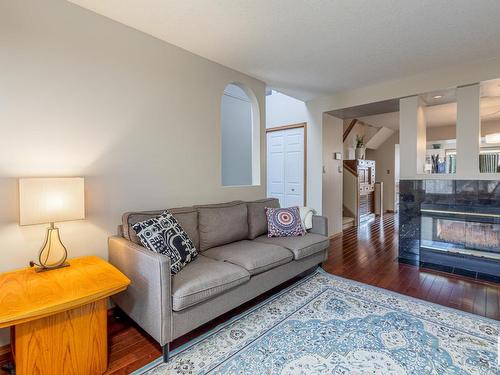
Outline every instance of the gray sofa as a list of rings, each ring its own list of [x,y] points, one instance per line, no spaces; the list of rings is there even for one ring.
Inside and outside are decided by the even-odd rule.
[[[109,261],[133,281],[127,290],[112,297],[116,304],[163,347],[164,361],[168,361],[168,350],[170,342],[224,313],[292,278],[315,267],[327,258],[329,243],[326,217],[313,216],[313,227],[303,237],[268,238],[265,207],[280,207],[277,199],[265,199],[251,202],[236,201],[227,203],[170,209],[194,243],[199,252],[197,258],[175,275],[170,275],[170,258],[144,248],[130,225],[160,214],[164,210],[143,212],[131,212],[124,214],[119,236],[109,238]]]

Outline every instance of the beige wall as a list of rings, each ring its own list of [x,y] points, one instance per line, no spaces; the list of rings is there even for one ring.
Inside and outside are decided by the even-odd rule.
[[[342,216],[351,217],[355,220],[356,224],[358,221],[358,214],[359,194],[358,196],[359,186],[358,177],[350,172],[344,167],[342,178],[342,189],[343,195],[342,204]]]
[[[426,130],[426,138],[427,142],[434,141],[449,140],[456,139],[456,125],[449,125],[451,126],[429,127]]]
[[[342,231],[342,172],[339,172],[339,167],[342,167],[342,160],[333,160],[333,152],[342,152],[343,120],[334,117],[324,113],[323,142],[323,158],[324,172],[322,176],[322,186],[323,198],[322,213],[328,217],[329,221],[329,234],[333,235]]]
[[[450,126],[434,127],[427,128],[427,141],[434,141],[456,139],[456,125],[448,125]],[[496,133],[500,132],[500,120],[493,120],[491,121],[483,121],[481,124],[481,136],[485,137],[484,136],[488,134]]]
[[[369,150],[368,148],[366,158],[370,160],[374,160],[376,163],[376,182],[383,182],[384,186],[384,192],[383,196],[384,204],[384,211],[390,210],[393,211],[395,210],[394,204],[395,200],[395,178],[396,174],[395,167],[395,150],[396,144],[399,144],[399,132],[396,132],[388,139],[376,150]]]
[[[238,199],[257,199],[265,196],[265,83],[192,54],[62,0],[17,0],[0,2],[0,127],[0,195],[3,204],[0,213],[0,272],[24,266],[34,258],[44,238],[46,225],[18,227],[17,179],[21,176],[84,176],[86,180],[87,219],[83,221],[60,223],[61,235],[72,257],[92,254],[107,258],[107,237],[115,232],[122,213],[128,210],[141,210]],[[261,133],[261,186],[226,188],[221,187],[220,138],[220,100],[225,86],[231,82],[241,82],[254,91],[260,107]]]
[[[272,128],[282,126],[307,122],[307,114],[306,107],[304,102],[284,94],[277,92],[273,92],[272,94],[266,96],[266,128]]]
[[[369,140],[377,131],[376,127],[369,126],[359,120],[354,126],[343,143],[343,157],[345,160],[354,159],[355,157],[355,150],[357,142],[357,136],[363,136],[365,145]],[[352,120],[348,119],[349,120],[343,120],[343,129],[347,129]]]

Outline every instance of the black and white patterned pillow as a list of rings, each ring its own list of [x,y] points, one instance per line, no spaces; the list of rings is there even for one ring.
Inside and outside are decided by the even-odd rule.
[[[188,235],[170,212],[164,211],[160,216],[136,223],[132,227],[143,245],[150,250],[168,256],[171,261],[171,270],[172,274],[176,274],[186,265],[195,259],[198,254],[197,250]]]

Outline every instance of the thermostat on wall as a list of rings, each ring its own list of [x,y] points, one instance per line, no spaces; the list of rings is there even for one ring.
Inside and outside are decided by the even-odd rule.
[[[333,154],[333,158],[336,160],[341,160],[342,158],[342,153],[338,152],[336,152]]]

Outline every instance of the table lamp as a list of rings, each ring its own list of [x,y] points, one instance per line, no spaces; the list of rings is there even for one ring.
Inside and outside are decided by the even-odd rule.
[[[45,242],[38,254],[38,262],[30,261],[30,267],[36,266],[35,270],[39,272],[69,266],[67,262],[67,250],[61,241],[58,228],[53,225],[57,222],[84,219],[85,215],[84,202],[84,178],[21,178],[19,181],[20,225],[49,224]]]

